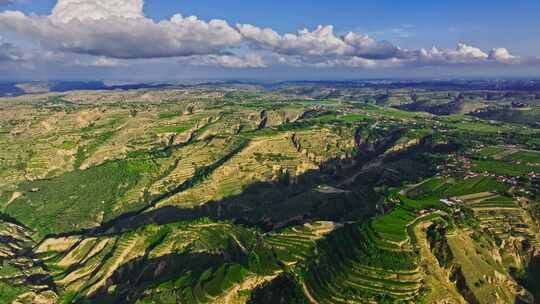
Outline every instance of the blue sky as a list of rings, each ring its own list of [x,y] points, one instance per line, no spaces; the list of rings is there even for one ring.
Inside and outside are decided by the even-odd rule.
[[[277,1],[261,0],[230,0],[226,1],[212,0],[148,0],[145,4],[145,12],[147,16],[157,20],[169,18],[175,13],[180,12],[185,15],[195,15],[206,20],[216,18],[224,19],[233,24],[238,22],[257,24],[262,27],[270,27],[281,32],[290,32],[305,27],[311,28],[321,24],[333,24],[337,31],[359,30],[365,32],[378,34],[385,39],[399,40],[404,47],[430,47],[434,45],[452,47],[459,42],[466,42],[486,47],[511,45],[519,54],[532,55],[540,54],[540,1],[530,0],[509,1],[497,0],[453,0],[449,1],[417,0],[406,1],[400,0],[357,1],[351,0],[330,1],[314,0]],[[52,0],[35,1],[28,3],[9,5],[4,9],[13,9],[40,14],[49,14],[56,1]],[[414,35],[405,40],[393,29],[403,29]]]
[[[301,47],[304,53],[285,45],[269,45],[269,41],[262,41],[257,37],[248,37],[241,31],[242,41],[226,40],[221,48],[203,46],[204,52],[200,51],[200,47],[190,46],[189,50],[165,50],[156,55],[160,60],[152,60],[155,55],[146,53],[141,56],[135,54],[127,56],[92,47],[87,48],[83,51],[73,48],[64,48],[65,42],[59,40],[58,45],[43,46],[43,40],[51,40],[46,34],[28,35],[29,30],[24,33],[1,27],[2,18],[0,14],[0,35],[5,43],[23,46],[34,43],[34,48],[63,53],[72,60],[77,56],[82,56],[80,60],[92,60],[87,56],[93,56],[104,62],[121,62],[115,68],[129,70],[136,63],[139,71],[142,65],[155,70],[165,64],[175,64],[186,65],[186,56],[190,56],[191,60],[205,60],[205,68],[198,68],[198,73],[208,73],[208,65],[217,64],[216,72],[233,75],[255,75],[263,73],[254,66],[265,66],[265,73],[276,73],[281,70],[286,70],[300,77],[317,66],[316,72],[325,73],[321,66],[329,67],[334,75],[339,75],[340,66],[344,75],[410,74],[404,70],[430,75],[424,70],[429,69],[439,76],[445,69],[450,74],[470,74],[470,68],[459,68],[465,64],[478,63],[478,70],[490,73],[516,75],[534,73],[531,64],[540,54],[540,17],[540,1],[526,0],[515,1],[487,0],[468,1],[460,0],[444,1],[424,0],[330,1],[312,0],[278,1],[260,0],[256,1],[238,0],[221,1],[213,0],[185,0],[171,1],[145,0],[144,5],[144,15],[157,23],[179,13],[185,16],[193,15],[206,22],[212,19],[224,19],[234,30],[237,23],[253,25],[260,29],[271,28],[276,34],[295,33],[304,28],[313,31],[319,25],[332,25],[335,37],[345,36],[349,32],[365,34],[377,41],[388,41],[397,48],[419,52],[422,48],[430,49],[434,46],[441,51],[429,55],[429,63],[412,63],[411,55],[396,56],[400,69],[390,66],[390,57],[372,63],[373,56],[364,56],[364,50],[356,51],[344,57],[343,52],[323,51],[324,55],[315,58],[307,45]],[[48,16],[57,2],[52,0],[26,0],[0,7],[0,11],[7,10],[19,11],[27,15],[29,24],[33,15]],[[227,61],[225,65],[231,67],[230,61],[236,58],[218,58],[209,56],[223,56],[224,52],[237,57],[252,53],[264,60],[246,65],[253,70],[247,72],[232,68],[229,72],[223,71],[223,60]],[[512,65],[501,65],[502,60],[495,60],[491,50],[503,47],[513,60]],[[452,53],[460,43],[482,50],[480,56],[474,56]],[[98,77],[106,77],[107,73],[122,75],[117,71],[102,71],[83,64],[78,68]],[[296,67],[278,66],[269,62],[279,57],[280,62],[293,62]],[[351,69],[353,60],[363,60],[361,66],[368,69]],[[188,37],[182,37],[181,43],[193,40]],[[76,69],[71,68],[70,74],[77,75]],[[91,2],[100,0],[72,0]],[[489,63],[479,64],[484,58]],[[522,64],[516,63],[518,56]],[[58,71],[59,75],[67,71]],[[122,46],[111,46],[117,49]],[[191,55],[207,57],[200,58]]]
[[[260,26],[270,27],[280,31],[292,31],[304,27],[312,28],[320,24],[332,24],[340,31],[359,30],[365,32],[379,32],[407,26],[414,26],[407,30],[416,35],[411,39],[401,39],[402,44],[408,47],[430,47],[434,45],[452,47],[459,42],[473,43],[487,47],[512,45],[523,53],[537,54],[540,49],[540,1],[530,0],[509,1],[495,0],[453,0],[447,1],[425,0],[385,0],[369,1],[347,0],[331,1],[311,0],[277,1],[260,0],[256,1],[239,0],[225,1],[199,0],[185,1],[153,1],[147,3],[149,16],[167,17],[170,11],[179,11],[205,18],[224,18],[233,22],[254,23]],[[395,39],[400,37],[388,31],[384,38]]]

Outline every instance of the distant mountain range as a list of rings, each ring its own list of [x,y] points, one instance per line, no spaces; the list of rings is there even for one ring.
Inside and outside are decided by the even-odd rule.
[[[0,97],[19,96],[25,94],[53,92],[64,92],[78,90],[121,90],[144,89],[154,89],[180,87],[187,87],[208,86],[215,87],[232,86],[237,87],[252,86],[271,91],[278,91],[289,88],[314,88],[331,87],[335,89],[351,88],[398,89],[451,90],[458,90],[529,91],[540,91],[540,80],[519,79],[497,80],[389,80],[379,79],[377,80],[327,81],[293,81],[271,82],[231,80],[227,81],[196,81],[177,83],[172,82],[150,83],[111,82],[105,81],[59,81],[43,82],[39,81],[27,82],[0,82]]]
[[[79,90],[121,90],[144,89],[150,89],[163,88],[171,86],[170,84],[140,83],[121,83],[117,84],[113,83],[109,83],[102,81],[60,81],[56,82],[8,82],[0,83],[0,96],[4,97],[17,96],[34,93],[59,92],[63,92]]]

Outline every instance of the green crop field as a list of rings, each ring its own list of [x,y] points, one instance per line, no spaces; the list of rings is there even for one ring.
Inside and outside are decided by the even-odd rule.
[[[531,172],[539,171],[540,173],[540,168],[534,168],[525,164],[517,164],[509,162],[500,161],[482,160],[477,160],[479,161],[474,161],[473,170],[477,172],[491,172],[499,175],[514,176],[518,176],[525,175]]]
[[[526,151],[517,151],[519,152],[514,153],[509,156],[508,155],[508,159],[513,161],[528,162],[538,164],[540,164],[540,152]]]
[[[406,198],[401,198],[400,204],[390,213],[384,216],[378,218],[372,223],[372,227],[375,233],[383,239],[395,242],[403,242],[408,240],[407,227],[410,225],[419,217],[417,213],[422,210],[429,209],[444,209],[443,204],[436,198],[430,198],[418,200],[414,200]]]

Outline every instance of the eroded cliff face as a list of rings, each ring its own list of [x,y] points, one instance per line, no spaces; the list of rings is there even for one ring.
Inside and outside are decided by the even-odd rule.
[[[32,238],[30,230],[19,223],[8,218],[4,218],[0,220],[0,283],[5,284],[10,288],[22,290],[25,291],[14,299],[14,304],[31,303],[40,303],[45,304],[57,302],[56,287],[49,273],[41,260],[36,258],[32,249],[36,244]]]
[[[427,229],[427,235],[430,247],[440,266],[448,270],[449,279],[462,296],[467,302],[480,304],[487,303],[536,303],[533,294],[527,290],[523,283],[515,279],[512,272],[516,265],[523,265],[525,270],[529,263],[524,263],[530,254],[520,241],[513,239],[498,245],[495,241],[487,237],[480,236],[470,229],[453,229],[449,231],[443,226],[434,224]]]

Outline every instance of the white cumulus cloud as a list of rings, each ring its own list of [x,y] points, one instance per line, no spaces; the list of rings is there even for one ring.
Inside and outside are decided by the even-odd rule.
[[[435,47],[428,49],[420,49],[418,52],[418,59],[422,61],[437,61],[451,63],[466,63],[484,61],[490,56],[479,48],[462,43],[459,43],[456,49],[439,49]]]
[[[281,35],[269,28],[260,28],[256,26],[248,24],[238,24],[237,28],[246,41],[250,42],[254,47],[275,52],[284,55],[319,56],[357,56],[372,59],[386,59],[398,56],[399,48],[386,41],[376,41],[367,35],[351,32],[342,37],[335,34],[333,26],[329,25],[325,26],[319,26],[312,31],[305,29],[300,30],[295,34],[290,33]]]
[[[53,21],[66,23],[76,19],[81,21],[90,20],[96,20],[105,19],[113,17],[128,18],[144,18],[143,9],[144,2],[141,0],[94,0],[90,1],[86,0],[59,0],[54,8],[50,17]]]
[[[489,59],[499,62],[506,63],[510,63],[515,62],[519,59],[518,57],[513,55],[505,48],[495,48],[491,50],[489,55]]]
[[[421,49],[415,53],[419,64],[454,64],[458,63],[465,64],[465,63],[472,64],[507,63],[519,63],[519,57],[513,55],[505,48],[497,48],[493,49],[488,53],[479,48],[462,43],[461,43],[454,49],[439,49],[435,47],[428,49]]]
[[[459,43],[456,48],[423,48],[408,50],[385,40],[378,40],[366,34],[355,32],[337,34],[332,25],[320,25],[312,29],[303,29],[290,33],[279,33],[271,28],[263,28],[250,24],[229,25],[224,19],[202,20],[194,16],[173,15],[170,19],[156,21],[144,15],[144,0],[58,0],[50,15],[41,16],[15,11],[0,11],[0,31],[16,35],[17,39],[34,45],[27,50],[21,49],[12,44],[0,42],[0,62],[30,62],[58,64],[83,67],[119,67],[142,62],[153,63],[152,58],[183,57],[176,62],[192,65],[215,66],[238,69],[261,68],[274,66],[367,69],[474,64],[480,65],[537,62],[517,57],[505,48],[497,48],[487,51],[469,44]],[[0,0],[0,4],[14,1]]]
[[[214,54],[223,52],[225,48],[236,45],[241,42],[241,35],[224,21],[216,19],[207,22],[192,16],[188,18],[176,13],[171,19],[157,22],[143,16],[142,10],[143,4],[142,0],[59,0],[50,16],[42,16],[26,15],[21,12],[13,11],[6,11],[0,14],[0,29],[17,33],[24,37],[37,41],[44,47],[52,50],[127,59],[134,58],[146,58],[169,57]]]

